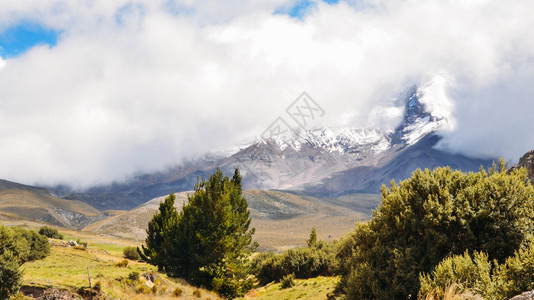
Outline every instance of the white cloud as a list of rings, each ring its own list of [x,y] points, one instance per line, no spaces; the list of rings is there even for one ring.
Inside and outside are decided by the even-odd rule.
[[[534,63],[534,8],[529,0],[517,1],[364,1],[352,6],[343,1],[335,5],[320,3],[303,21],[271,13],[278,7],[295,3],[289,0],[263,1],[182,1],[117,0],[77,1],[8,1],[0,12],[0,29],[29,19],[63,31],[56,47],[39,46],[19,57],[9,59],[0,70],[0,177],[30,183],[67,183],[81,186],[124,179],[137,172],[156,170],[213,149],[226,149],[261,133],[304,89],[326,110],[324,122],[330,124],[341,123],[352,126],[375,124],[392,127],[400,120],[400,110],[392,99],[407,87],[428,81],[443,72],[455,80],[444,90],[436,89],[429,105],[454,118],[454,129],[444,133],[443,147],[451,151],[484,156],[503,156],[514,159],[533,146],[532,122],[527,112],[534,108],[531,83]],[[500,122],[491,121],[497,115]]]

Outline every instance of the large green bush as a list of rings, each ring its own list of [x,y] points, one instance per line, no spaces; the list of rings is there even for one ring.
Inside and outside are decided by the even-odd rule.
[[[16,259],[19,264],[22,264],[26,262],[41,259],[49,255],[50,253],[50,246],[47,238],[33,231],[24,229],[19,227],[12,227],[0,226],[0,255],[6,251],[10,251]]]
[[[438,168],[434,170],[415,171],[412,177],[397,184],[393,181],[390,188],[382,187],[382,202],[369,222],[358,224],[351,237],[345,240],[339,255],[347,264],[340,288],[346,292],[349,298],[404,299],[410,295],[417,295],[420,286],[419,273],[429,272],[445,257],[456,254],[462,254],[465,250],[485,252],[491,260],[502,262],[524,243],[533,234],[534,208],[534,189],[528,181],[525,170],[515,170],[508,174],[502,160],[498,167],[495,166],[488,171],[482,170],[477,173],[464,173],[446,168]]]
[[[17,227],[7,227],[2,225],[0,228],[0,299],[7,299],[11,295],[15,294],[19,289],[21,284],[22,276],[19,266],[26,262],[44,258],[50,254],[50,246],[47,238],[33,231]]]

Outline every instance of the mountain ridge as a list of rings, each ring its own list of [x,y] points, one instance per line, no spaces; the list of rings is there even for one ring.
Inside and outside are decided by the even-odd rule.
[[[379,128],[322,128],[290,130],[282,135],[256,139],[230,155],[207,154],[160,172],[139,175],[128,182],[93,187],[82,191],[74,191],[64,187],[50,187],[51,190],[62,198],[83,201],[100,210],[113,209],[131,209],[151,199],[168,194],[172,191],[178,192],[191,190],[199,177],[207,177],[219,167],[226,174],[232,174],[235,168],[239,168],[243,176],[244,189],[283,190],[311,196],[328,197],[335,197],[356,192],[379,193],[381,184],[407,178],[417,168],[430,168],[449,165],[464,171],[477,171],[481,165],[485,167],[490,166],[493,160],[475,159],[434,149],[439,139],[438,130],[450,121],[441,113],[433,114],[422,101],[429,86],[425,86],[421,88],[412,87],[400,97],[404,107],[403,121],[394,130],[386,130]]]

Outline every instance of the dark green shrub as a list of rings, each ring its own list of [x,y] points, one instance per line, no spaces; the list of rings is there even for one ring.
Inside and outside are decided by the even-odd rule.
[[[50,254],[50,245],[46,237],[35,232],[30,230],[22,229],[24,228],[14,227],[15,234],[19,236],[24,238],[28,242],[30,249],[28,256],[24,258],[24,261],[30,261],[42,259],[46,257]]]
[[[251,263],[251,269],[261,283],[265,284],[274,281],[279,281],[285,276],[292,274],[296,278],[305,279],[315,277],[322,275],[326,276],[334,274],[336,266],[335,260],[336,244],[332,242],[328,243],[319,241],[312,247],[306,247],[295,249],[291,249],[279,254],[262,254],[255,257]]]
[[[6,251],[0,255],[0,299],[7,299],[11,296],[16,294],[19,290],[22,282],[22,273],[19,268],[17,260],[10,251]]]
[[[2,225],[0,228],[0,299],[6,299],[17,293],[21,284],[22,274],[18,266],[26,262],[43,258],[50,254],[50,246],[46,237],[32,231],[17,227],[7,227]]]
[[[515,170],[508,174],[502,160],[497,169],[496,165],[487,172],[483,169],[477,173],[464,173],[446,168],[438,168],[433,171],[415,171],[410,179],[403,181],[398,185],[393,181],[390,188],[382,187],[382,203],[373,214],[373,219],[366,223],[358,224],[347,243],[351,245],[351,251],[342,246],[344,253],[339,256],[347,258],[349,251],[348,266],[342,279],[340,289],[344,290],[349,298],[365,298],[404,299],[410,295],[417,295],[420,287],[419,274],[431,272],[439,262],[450,255],[461,254],[466,250],[486,252],[490,260],[496,259],[501,264],[534,233],[534,189],[527,179],[526,170]]]
[[[26,262],[44,258],[50,254],[50,246],[47,238],[33,231],[24,229],[19,227],[10,227],[0,226],[0,254],[6,251],[10,251],[20,265]]]
[[[62,239],[63,239],[63,235],[60,234],[58,230],[47,226],[44,226],[39,229],[39,234],[43,235],[49,238]]]
[[[183,294],[183,290],[179,287],[178,287],[173,291],[172,295],[173,293],[173,296],[177,297],[181,297]]]
[[[132,272],[128,275],[128,279],[132,281],[134,281],[134,282],[139,280],[139,276],[140,276],[139,272]]]
[[[133,260],[140,260],[141,258],[138,252],[136,247],[127,247],[123,249],[123,254],[125,258]]]
[[[291,274],[284,276],[280,281],[282,290],[283,289],[293,287],[295,284],[295,276],[292,274]]]

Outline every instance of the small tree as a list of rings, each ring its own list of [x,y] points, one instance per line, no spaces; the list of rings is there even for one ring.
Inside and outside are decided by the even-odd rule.
[[[310,237],[308,241],[307,242],[308,247],[312,247],[316,245],[317,243],[317,235],[315,227],[313,227],[311,233],[310,232]]]

